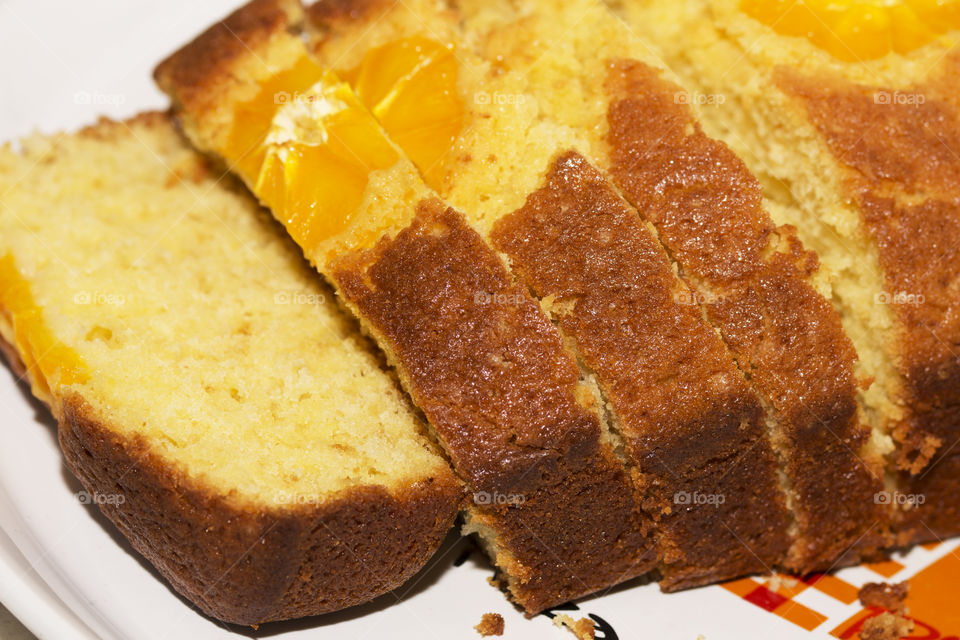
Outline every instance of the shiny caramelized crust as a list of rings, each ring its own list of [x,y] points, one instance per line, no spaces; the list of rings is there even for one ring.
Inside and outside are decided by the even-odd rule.
[[[810,119],[823,136],[837,160],[851,172],[851,195],[858,188],[883,193],[890,191],[898,195],[912,195],[922,199],[955,197],[960,191],[960,165],[956,153],[960,148],[960,126],[955,105],[950,103],[950,85],[945,79],[905,90],[857,85],[839,77],[807,77],[785,66],[775,71],[775,80],[781,89],[802,100]],[[897,97],[886,104],[879,102],[887,95]]]
[[[146,559],[182,594],[208,615],[230,623],[248,625],[320,614],[359,604],[403,584],[428,560],[450,528],[452,509],[459,501],[463,490],[450,474],[417,483],[393,496],[380,487],[357,487],[321,504],[271,511],[222,495],[172,467],[141,438],[126,436],[96,416],[84,399],[74,393],[63,400],[58,421],[58,437],[68,467],[91,495],[120,494],[128,498],[119,504],[99,504],[102,511]],[[0,349],[16,372],[26,372],[14,347],[0,338]]]
[[[474,494],[471,521],[496,530],[499,561],[507,565],[512,594],[530,614],[647,572],[656,562],[633,503],[629,477],[610,446],[599,443],[600,427],[596,414],[587,408],[593,396],[578,384],[578,368],[563,348],[559,334],[524,288],[514,283],[502,263],[459,214],[435,200],[421,201],[415,222],[392,239],[383,239],[375,249],[343,258],[332,274],[349,306],[355,306],[391,357],[405,365],[399,372],[417,405],[422,409]]]
[[[607,182],[581,155],[571,151],[555,159],[543,187],[531,195],[522,209],[498,221],[492,235],[495,246],[509,256],[514,269],[539,297],[551,301],[554,315],[566,333],[574,338],[582,359],[595,373],[616,415],[628,458],[639,463],[633,477],[644,490],[645,506],[659,528],[661,553],[667,561],[663,587],[678,588],[765,570],[783,557],[789,547],[787,515],[777,481],[775,460],[762,423],[763,410],[713,330],[702,320],[696,296],[678,281],[657,240]],[[690,504],[677,496],[723,496],[722,504]]]
[[[705,311],[754,385],[772,406],[778,422],[774,434],[791,487],[798,537],[786,566],[799,572],[829,568],[843,554],[846,562],[882,543],[887,510],[873,498],[882,488],[880,462],[860,457],[870,432],[860,424],[853,371],[855,353],[832,306],[807,282],[819,266],[815,254],[804,250],[791,227],[775,227],[761,206],[761,189],[755,178],[726,146],[704,135],[689,108],[675,99],[678,88],[660,78],[657,71],[637,61],[611,62],[607,86],[611,99],[608,115],[611,172],[631,202],[657,227],[663,244],[679,264],[683,277],[706,297]]]
[[[930,539],[960,533],[960,496],[956,491],[956,470],[960,465],[956,450],[951,447],[960,435],[960,248],[954,239],[960,238],[960,128],[956,100],[956,74],[946,74],[914,89],[899,91],[855,85],[841,79],[808,78],[786,69],[777,71],[778,86],[801,101],[809,117],[846,173],[847,195],[858,204],[862,222],[878,248],[888,295],[894,297],[894,309],[901,326],[894,350],[905,385],[905,418],[892,432],[898,444],[897,465],[902,474],[900,491],[926,496],[925,504],[905,513],[901,542]],[[883,93],[900,96],[889,104],[878,104],[876,96]]]

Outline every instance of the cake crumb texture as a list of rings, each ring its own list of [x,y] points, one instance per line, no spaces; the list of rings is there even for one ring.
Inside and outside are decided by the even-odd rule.
[[[858,592],[859,601],[865,607],[883,607],[891,612],[901,614],[906,612],[905,601],[909,591],[909,583],[905,581],[896,584],[882,583],[867,583]]]
[[[554,617],[553,624],[559,628],[568,630],[579,640],[594,640],[595,636],[595,626],[592,620],[585,618],[574,619],[573,617],[563,614],[559,614]]]
[[[880,615],[866,619],[859,633],[860,640],[900,640],[909,636],[914,627],[913,621],[899,615],[883,611]]]
[[[502,615],[495,613],[484,613],[479,624],[474,627],[479,634],[484,637],[495,636],[503,636],[505,625]]]

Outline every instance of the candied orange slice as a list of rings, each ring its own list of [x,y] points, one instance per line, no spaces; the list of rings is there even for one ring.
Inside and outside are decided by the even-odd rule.
[[[263,85],[259,95],[235,108],[235,124],[229,142],[221,152],[302,248],[309,253],[324,241],[344,231],[359,214],[370,175],[374,171],[390,168],[399,160],[399,155],[373,117],[358,100],[348,85],[332,73],[323,71],[305,56],[290,68],[279,72]]]
[[[89,378],[87,367],[78,354],[55,339],[48,327],[44,324],[42,310],[36,303],[28,283],[16,268],[13,257],[8,254],[0,258],[0,313],[13,328],[15,345],[25,366],[37,388],[46,395],[50,395],[52,386],[68,385],[86,382]]]
[[[748,15],[766,24],[781,34],[806,38],[813,44],[841,60],[849,62],[882,58],[890,53],[907,54],[934,41],[949,30],[960,28],[960,3],[956,0],[741,0],[741,9]]]
[[[359,66],[341,74],[355,89],[359,99],[375,116],[391,138],[421,171],[427,184],[436,189],[441,188],[447,156],[463,126],[464,106],[457,87],[458,65],[453,45],[422,37],[413,37],[395,41],[368,51]]]

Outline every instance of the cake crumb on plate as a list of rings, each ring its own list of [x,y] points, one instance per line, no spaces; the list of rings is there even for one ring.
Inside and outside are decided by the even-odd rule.
[[[900,615],[884,612],[879,615],[868,619],[864,623],[859,634],[860,640],[899,640],[910,635],[914,626],[914,622]]]
[[[893,613],[902,614],[907,612],[904,601],[908,594],[909,584],[905,581],[897,584],[879,583],[867,583],[858,592],[859,600],[864,607],[882,607]]]
[[[484,613],[479,624],[473,628],[483,637],[494,636],[503,636],[505,624],[502,615],[495,613]]]
[[[592,620],[588,618],[582,618],[575,620],[569,616],[560,614],[553,618],[553,624],[560,628],[567,628],[575,635],[578,640],[595,640],[594,629],[594,624]]]

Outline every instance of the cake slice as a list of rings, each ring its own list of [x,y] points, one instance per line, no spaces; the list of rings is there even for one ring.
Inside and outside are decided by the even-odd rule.
[[[625,0],[618,5],[634,27],[647,34],[667,62],[702,95],[724,96],[722,103],[702,110],[707,126],[740,153],[763,179],[768,197],[777,202],[780,220],[794,224],[805,243],[818,251],[824,264],[835,274],[832,299],[842,315],[844,326],[861,356],[858,374],[871,382],[860,399],[884,446],[888,458],[887,490],[878,497],[896,506],[899,544],[938,539],[960,533],[960,456],[955,444],[960,436],[960,225],[960,102],[958,98],[960,5],[952,0],[936,3],[897,1],[874,6],[848,2],[763,2],[723,0],[682,3]]]
[[[615,187],[577,151],[584,139],[575,127],[537,119],[536,98],[503,67],[497,69],[471,51],[454,12],[438,10],[435,2],[407,2],[344,16],[322,1],[311,8],[316,54],[322,62],[339,65],[390,134],[394,131],[402,96],[381,98],[380,86],[398,81],[414,87],[434,64],[430,51],[452,51],[453,72],[435,79],[463,104],[464,115],[460,130],[452,131],[443,158],[417,162],[423,174],[503,252],[518,277],[532,290],[562,332],[586,376],[594,380],[622,446],[623,457],[634,478],[648,524],[656,532],[663,586],[674,589],[770,569],[786,553],[788,520],[771,445],[767,440],[761,400],[751,389],[717,334],[702,318],[696,295],[679,279],[655,235],[617,193]],[[415,160],[417,153],[399,131],[396,137]]]
[[[464,122],[437,164],[419,166],[445,197],[494,234],[493,241],[548,306],[597,377],[642,487],[655,489],[649,497],[660,528],[665,588],[679,588],[777,565],[799,572],[821,570],[874,553],[886,542],[887,506],[875,500],[882,487],[883,466],[856,402],[855,352],[827,298],[828,286],[815,255],[803,247],[790,227],[776,227],[762,206],[759,184],[727,147],[703,135],[681,89],[666,78],[647,49],[599,1],[459,1],[451,9],[427,1],[369,5],[364,11],[340,12],[337,4],[319,2],[311,8],[317,54],[326,64],[339,65],[390,133],[397,108],[394,97],[375,90],[370,78],[402,72],[411,64],[382,65],[412,43],[436,42],[456,50],[454,70],[440,79],[465,105]],[[688,473],[700,483],[700,494],[724,495],[728,502],[710,514],[688,508],[676,517],[657,485],[689,491],[679,479]],[[789,527],[774,525],[781,490],[792,514]],[[679,453],[665,473],[647,456],[672,449]],[[780,485],[762,462],[771,449],[778,454]],[[731,397],[741,409],[756,405],[755,413],[730,411]],[[715,553],[697,553],[697,542]],[[739,432],[722,427],[739,422]]]
[[[149,113],[124,122],[103,121],[76,134],[23,140],[20,150],[0,148],[0,345],[9,362],[54,413],[66,462],[99,506],[129,540],[179,592],[207,614],[231,623],[251,624],[318,614],[365,602],[400,585],[426,563],[450,529],[462,501],[463,488],[425,432],[425,426],[348,315],[338,309],[332,292],[303,261],[296,247],[236,182],[210,171],[207,161],[190,148],[163,113]]]
[[[258,0],[247,5],[163,62],[155,73],[160,86],[173,97],[177,114],[194,144],[228,162],[276,216],[381,347],[474,497],[466,509],[469,527],[480,534],[515,600],[530,614],[647,572],[656,563],[626,469],[620,460],[602,408],[555,327],[522,285],[515,282],[502,260],[462,215],[442,202],[341,80],[311,60],[298,33],[303,15],[296,1]],[[416,106],[396,114],[422,162],[460,117],[445,93],[427,93]],[[450,57],[435,48],[433,70],[442,75]],[[385,88],[400,103],[408,82]]]

